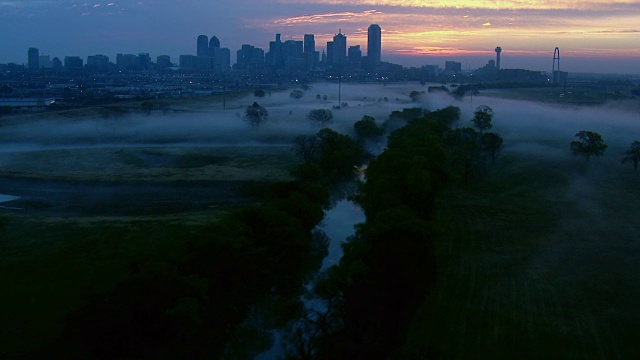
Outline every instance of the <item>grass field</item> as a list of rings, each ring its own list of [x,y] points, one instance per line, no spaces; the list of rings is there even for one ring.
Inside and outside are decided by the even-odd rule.
[[[409,333],[407,348],[436,349],[445,358],[511,359],[515,358],[552,359],[629,359],[639,357],[640,311],[636,305],[640,297],[640,272],[636,262],[640,258],[639,225],[636,218],[640,211],[640,175],[614,161],[596,158],[591,164],[569,157],[543,161],[524,154],[506,153],[477,187],[449,189],[440,200],[436,222],[444,233],[437,245],[440,271],[438,281]]]

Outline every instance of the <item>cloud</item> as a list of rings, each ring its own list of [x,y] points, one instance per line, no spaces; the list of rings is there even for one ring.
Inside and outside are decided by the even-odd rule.
[[[272,22],[275,24],[282,25],[292,25],[316,23],[332,23],[338,21],[351,21],[357,18],[370,18],[373,16],[382,14],[382,12],[375,10],[367,10],[360,12],[342,12],[318,14],[298,16],[278,19]]]
[[[637,0],[583,0],[579,2],[572,0],[506,0],[502,1],[488,0],[462,0],[455,2],[453,6],[451,0],[432,0],[428,1],[420,0],[278,0],[278,2],[288,4],[305,4],[348,5],[352,6],[363,5],[368,6],[418,8],[440,8],[510,10],[574,10],[578,9],[587,10],[635,7],[640,5]]]

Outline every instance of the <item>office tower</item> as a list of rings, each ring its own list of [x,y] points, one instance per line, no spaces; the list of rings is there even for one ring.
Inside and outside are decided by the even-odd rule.
[[[334,43],[333,41],[329,41],[328,43],[327,41],[326,52],[326,59],[323,61],[326,61],[327,65],[332,65],[334,60]]]
[[[359,68],[361,63],[362,58],[362,54],[361,50],[360,45],[356,45],[354,46],[350,46],[348,50],[348,63],[350,67],[355,68]]]
[[[450,61],[446,61],[445,64],[445,71],[453,73],[460,73],[462,70],[462,63],[460,62]]]
[[[225,72],[229,71],[230,67],[231,58],[230,53],[230,49],[226,48],[213,48],[212,59],[212,70],[219,72]]]
[[[39,60],[39,64],[41,68],[45,68],[49,69],[52,68],[52,63],[49,55],[40,55]]]
[[[149,54],[147,53],[139,53],[138,56],[138,64],[141,70],[149,70],[151,67],[151,58]]]
[[[158,56],[157,57],[156,64],[158,68],[165,69],[170,67],[174,65],[171,63],[170,56],[168,55],[160,55]]]
[[[316,51],[315,46],[315,39],[314,34],[304,34],[304,56],[307,70],[310,70],[315,67],[318,62],[319,52]]]
[[[109,66],[109,59],[107,56],[98,54],[99,55],[88,56],[87,59],[87,67],[92,70],[97,71],[101,71],[103,72],[108,70]]]
[[[379,65],[381,61],[381,30],[380,26],[376,24],[369,25],[368,32],[367,59],[371,69],[376,69]]]
[[[116,59],[116,65],[120,71],[134,71],[140,69],[140,57],[133,54],[117,54]]]
[[[220,41],[216,36],[212,36],[210,40],[209,41],[209,48],[211,49],[216,48],[220,48]]]
[[[305,68],[304,52],[303,51],[304,48],[303,41],[287,40],[282,45],[282,55],[285,67],[285,68],[290,69],[297,69],[301,70]]]
[[[62,62],[58,57],[54,57],[51,62],[52,66],[52,69],[57,70],[63,69],[62,68]]]
[[[340,32],[333,37],[333,44],[332,48],[333,52],[333,58],[331,62],[334,66],[339,65],[339,66],[347,64],[347,37],[339,31]]]
[[[39,61],[39,50],[36,48],[29,48],[28,51],[28,69],[31,71],[35,71],[39,70],[40,66]]]
[[[195,66],[195,62],[196,56],[190,55],[180,55],[179,58],[179,64],[180,68],[185,69],[193,69]]]
[[[199,35],[197,38],[197,56],[209,56],[209,41],[207,36],[205,35]]]
[[[269,47],[269,51],[267,57],[268,65],[273,68],[284,68],[284,62],[282,56],[282,47],[281,34],[276,34],[276,40],[270,42]]]
[[[237,50],[237,61],[235,67],[237,70],[241,70],[254,71],[260,69],[264,66],[264,60],[265,56],[263,50],[247,44],[243,44],[241,49]]]
[[[304,37],[304,52],[307,53],[313,53],[316,51],[315,48],[315,41],[314,34],[305,34]]]
[[[66,56],[64,59],[64,67],[68,70],[73,70],[82,69],[83,67],[83,61],[80,57],[76,56]]]

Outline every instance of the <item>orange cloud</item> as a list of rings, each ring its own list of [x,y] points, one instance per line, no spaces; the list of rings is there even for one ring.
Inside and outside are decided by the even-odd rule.
[[[453,3],[449,0],[278,0],[278,2],[283,3],[322,4],[335,5],[355,5],[395,7],[432,8],[481,9],[504,10],[587,10],[602,9],[623,8],[629,5],[638,6],[638,0],[583,0],[578,2],[573,0],[506,0],[502,1],[488,0],[463,0]]]

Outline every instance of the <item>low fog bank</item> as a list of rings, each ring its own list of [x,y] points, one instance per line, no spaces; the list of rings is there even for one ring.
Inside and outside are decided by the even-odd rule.
[[[425,107],[432,110],[452,105],[461,108],[461,120],[453,126],[472,126],[473,113],[479,105],[488,105],[494,112],[492,131],[499,133],[504,139],[504,153],[514,152],[532,154],[546,158],[557,156],[570,156],[569,143],[575,139],[575,134],[581,130],[589,130],[599,132],[609,147],[603,158],[619,161],[624,151],[635,140],[640,140],[640,112],[633,110],[627,106],[616,106],[610,103],[600,106],[561,106],[530,101],[512,100],[482,96],[466,97],[461,100],[457,100],[444,93],[423,94],[420,103]]]
[[[352,133],[353,123],[366,115],[374,116],[381,124],[390,112],[410,105],[407,85],[363,85],[343,84],[341,101],[346,105],[339,109],[333,108],[338,105],[338,84],[318,84],[305,91],[305,96],[300,99],[290,98],[290,90],[274,92],[261,98],[249,95],[227,104],[228,110],[210,110],[205,112],[134,114],[113,118],[89,118],[77,120],[43,120],[0,126],[0,151],[25,150],[36,147],[97,146],[157,145],[176,144],[226,145],[241,144],[289,144],[292,137],[301,134],[312,134],[321,129],[306,118],[311,110],[319,108],[333,110],[334,120],[330,127],[340,132]],[[267,109],[269,116],[259,127],[251,127],[244,119],[244,108],[256,102]]]

